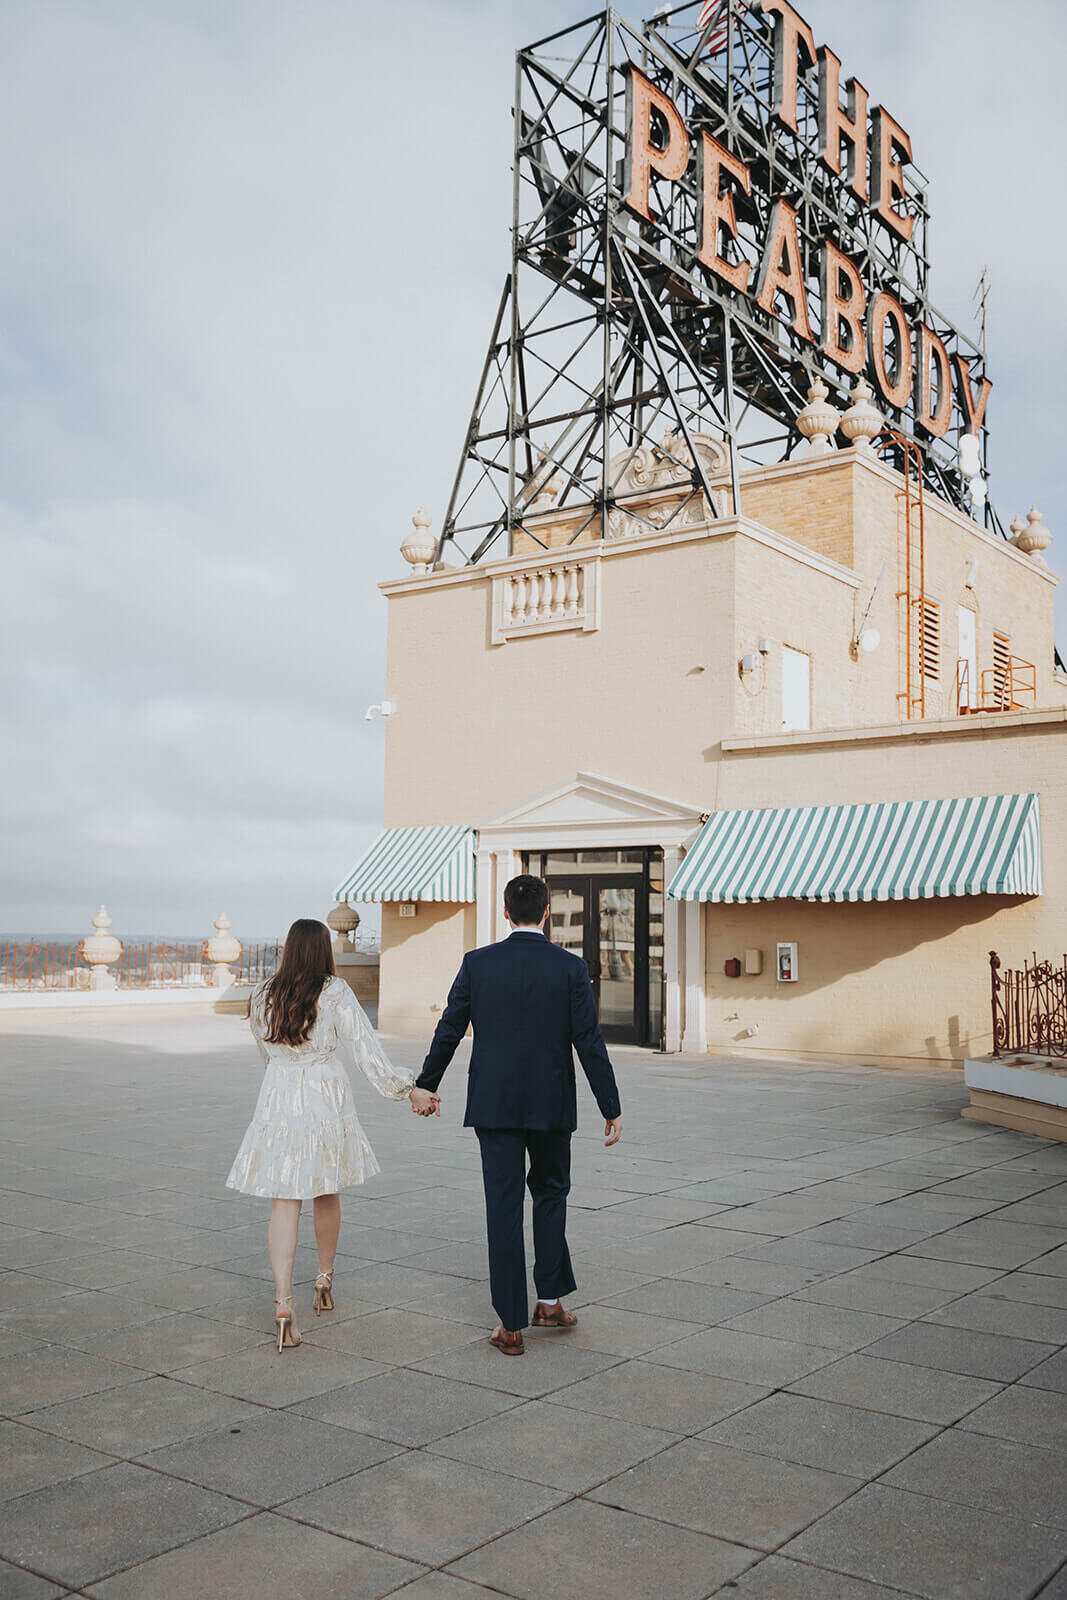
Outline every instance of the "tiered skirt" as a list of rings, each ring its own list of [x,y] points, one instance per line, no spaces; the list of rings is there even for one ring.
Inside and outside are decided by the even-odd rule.
[[[350,1081],[335,1058],[306,1064],[276,1059],[267,1066],[252,1121],[247,1129],[225,1185],[249,1195],[272,1198],[309,1199],[361,1184],[381,1170],[356,1114]]]

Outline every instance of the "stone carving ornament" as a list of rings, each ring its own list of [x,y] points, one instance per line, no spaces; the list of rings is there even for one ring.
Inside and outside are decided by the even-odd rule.
[[[658,445],[645,443],[614,456],[609,463],[609,475],[617,497],[626,498],[641,492],[652,493],[674,485],[692,484],[693,458],[683,433],[668,427]],[[729,458],[725,445],[714,437],[699,433],[692,435],[697,454],[708,478],[719,477],[727,471]],[[617,506],[609,514],[605,538],[612,539],[638,536],[649,531],[647,524]],[[701,524],[706,520],[703,494],[697,493],[691,498],[680,520],[683,525]],[[647,519],[656,529],[666,526],[677,508],[672,503],[657,513],[650,509]],[[716,494],[716,506],[722,513],[722,496]]]

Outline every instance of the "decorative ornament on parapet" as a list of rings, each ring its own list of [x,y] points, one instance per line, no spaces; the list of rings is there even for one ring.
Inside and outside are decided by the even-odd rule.
[[[831,441],[841,421],[841,414],[828,400],[829,388],[820,376],[816,376],[807,392],[808,404],[798,413],[796,421],[798,429],[809,442],[808,455],[819,455],[829,453],[831,449]]]
[[[422,575],[432,571],[436,546],[436,540],[430,532],[433,520],[424,506],[420,506],[411,519],[415,531],[406,537],[400,547],[401,554],[411,566],[413,575]]]
[[[235,982],[235,974],[231,971],[230,963],[238,961],[242,953],[242,945],[231,932],[231,920],[224,911],[214,921],[216,934],[206,942],[204,948],[206,956],[213,963],[212,987],[227,988]]]
[[[664,490],[692,484],[694,468],[693,456],[683,433],[668,427],[659,444],[642,444],[611,457],[609,475],[616,497],[626,499],[644,493],[661,497]],[[671,498],[660,510],[653,506],[641,506],[642,518],[634,516],[619,506],[609,512],[605,539],[612,540],[638,536],[661,529],[674,520],[678,502]],[[713,436],[702,433],[690,433],[707,478],[723,478],[729,471],[729,454],[725,444]],[[707,521],[709,514],[701,492],[692,495],[678,521],[681,526],[701,525]],[[716,489],[715,498],[718,515],[726,515],[725,493]]]
[[[537,466],[530,484],[530,492],[532,496],[529,507],[532,513],[551,511],[566,482],[566,476],[550,459],[546,449],[539,450]]]
[[[859,377],[852,388],[852,403],[841,419],[839,428],[856,450],[870,451],[871,441],[881,433],[885,426],[885,419],[872,403],[873,391],[865,378]]]
[[[1025,524],[1020,516],[1011,525],[1012,543],[1038,566],[1047,568],[1048,564],[1044,556],[1044,552],[1052,541],[1053,534],[1043,523],[1042,514],[1034,504],[1029,512]]]
[[[107,969],[123,955],[123,944],[108,932],[113,920],[107,911],[106,906],[102,904],[97,914],[92,920],[95,932],[84,940],[81,949],[82,957],[91,966],[90,988],[94,990],[113,989],[117,986],[115,976]]]
[[[333,946],[335,956],[354,954],[356,950],[355,935],[361,921],[360,914],[346,903],[339,903],[333,907],[326,917],[327,925],[335,936]]]

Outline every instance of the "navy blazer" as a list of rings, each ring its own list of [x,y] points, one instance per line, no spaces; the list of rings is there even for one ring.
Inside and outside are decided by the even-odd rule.
[[[588,970],[584,961],[533,930],[518,930],[498,943],[466,953],[417,1081],[419,1087],[436,1090],[470,1022],[474,1031],[464,1126],[573,1131],[577,1125],[576,1090],[573,1050],[577,1053],[602,1115],[607,1120],[620,1115],[619,1093],[597,1016]]]

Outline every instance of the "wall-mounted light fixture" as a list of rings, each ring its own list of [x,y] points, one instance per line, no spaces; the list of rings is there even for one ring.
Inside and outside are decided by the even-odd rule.
[[[365,720],[371,721],[375,713],[379,713],[383,717],[389,717],[397,711],[397,702],[389,700],[383,700],[382,702],[369,706],[365,713]]]

